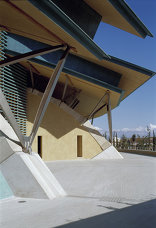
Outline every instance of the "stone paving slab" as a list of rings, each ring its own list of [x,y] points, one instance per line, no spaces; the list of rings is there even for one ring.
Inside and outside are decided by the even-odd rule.
[[[4,200],[1,200],[0,211],[0,215],[1,227],[6,228],[49,228],[53,227],[74,228],[80,227],[89,228],[156,228],[156,159],[145,156],[129,155],[123,154],[126,159],[111,161],[91,161],[87,160],[81,161],[62,161],[48,162],[47,164],[54,174],[59,180],[67,192],[69,196],[56,198],[52,200],[46,200],[19,198],[12,198]]]
[[[152,199],[156,198],[156,158],[144,156],[128,154],[122,154],[125,159],[119,160],[109,160],[93,161],[89,160],[83,161],[62,161],[48,162],[47,164],[50,169],[54,174],[63,187],[68,195],[78,196],[93,197],[108,199],[107,198],[113,201],[123,201],[141,202]]]

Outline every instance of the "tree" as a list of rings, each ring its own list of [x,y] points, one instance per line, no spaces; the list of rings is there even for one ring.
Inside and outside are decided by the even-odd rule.
[[[117,133],[116,131],[116,147],[120,146],[119,145]]]
[[[113,146],[115,146],[115,132],[113,132]]]
[[[156,138],[154,130],[153,131],[153,151],[155,151],[156,149]]]
[[[136,135],[134,133],[131,138],[132,145],[132,149],[135,144],[136,140]]]
[[[121,148],[123,149],[127,147],[127,139],[125,135],[123,134],[121,138]]]
[[[151,130],[149,126],[147,126],[147,137],[148,149],[150,149],[150,142]]]
[[[132,142],[134,143],[136,140],[136,135],[134,133],[131,138]]]

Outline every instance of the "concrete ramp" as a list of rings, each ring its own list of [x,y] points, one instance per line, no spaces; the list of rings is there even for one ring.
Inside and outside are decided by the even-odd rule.
[[[110,147],[100,153],[91,159],[93,159],[93,160],[108,159],[123,159],[122,155],[117,151],[115,147],[111,145]]]
[[[13,191],[12,193],[11,189],[3,175],[1,171],[0,172],[0,201],[2,199],[9,198],[13,196]]]
[[[106,140],[104,136],[102,136],[100,132],[89,122],[91,121],[88,121],[83,124],[83,125],[88,131],[100,146],[103,150],[101,153],[92,158],[93,159],[122,159],[123,157],[121,155],[111,143]]]
[[[1,163],[1,171],[12,191],[15,196],[29,198],[48,199],[52,199],[56,197],[57,196],[63,196],[67,194],[65,192],[58,182],[54,176],[49,170],[38,155],[34,153],[32,155],[26,154],[23,152],[16,152],[11,155],[11,156]]]
[[[63,196],[67,194],[65,192],[54,176],[42,160],[39,155],[35,153],[29,154],[22,152],[21,148],[18,144],[19,142],[17,137],[14,131],[10,125],[0,113],[0,166],[2,174],[3,186],[5,182],[5,185],[10,187],[11,191],[14,196],[29,198],[37,198],[41,199],[43,198],[52,199],[58,196]],[[7,195],[3,190],[3,196]]]

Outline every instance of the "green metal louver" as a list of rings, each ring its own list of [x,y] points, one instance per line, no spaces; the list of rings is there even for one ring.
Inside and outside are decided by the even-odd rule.
[[[26,134],[26,99],[27,79],[27,75],[24,67],[19,64],[14,64],[12,65],[0,68],[0,86],[3,92],[16,119],[18,123],[23,134]],[[6,58],[5,53],[5,49],[7,46],[7,32],[3,31],[0,31],[0,60],[2,60]]]

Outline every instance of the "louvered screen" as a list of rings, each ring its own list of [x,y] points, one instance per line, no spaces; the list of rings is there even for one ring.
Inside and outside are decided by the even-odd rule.
[[[26,134],[26,96],[27,76],[25,68],[19,64],[13,64],[13,65],[2,67],[0,71],[0,86],[7,100],[12,111],[13,112],[23,134]],[[7,33],[1,30],[0,35],[0,56],[1,60],[6,58],[5,55],[5,49],[7,46]]]

